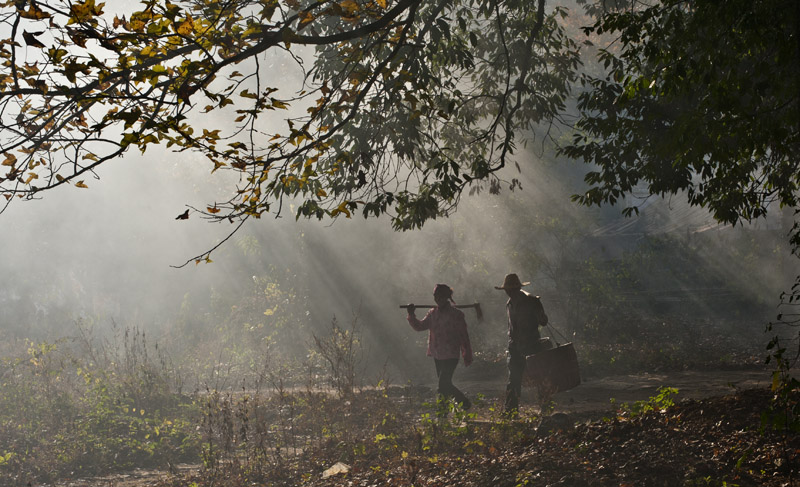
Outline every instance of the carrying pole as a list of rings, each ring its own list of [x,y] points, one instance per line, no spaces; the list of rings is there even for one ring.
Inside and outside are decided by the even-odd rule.
[[[476,314],[478,321],[483,321],[483,315],[481,307],[479,303],[474,303],[472,304],[468,304],[454,305],[455,308],[465,309],[466,308],[475,308]],[[414,305],[414,308],[427,309],[438,307],[435,305]],[[402,309],[406,309],[410,307],[409,305],[400,305],[399,307]]]

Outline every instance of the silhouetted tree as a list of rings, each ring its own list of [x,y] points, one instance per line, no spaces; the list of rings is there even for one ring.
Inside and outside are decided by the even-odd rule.
[[[797,211],[800,185],[800,2],[789,0],[757,0],[701,1],[659,0],[650,5],[604,10],[604,2],[592,6],[599,20],[585,29],[587,33],[613,35],[617,42],[599,53],[606,72],[599,76],[585,75],[581,78],[586,91],[579,96],[581,115],[573,141],[561,152],[596,166],[585,178],[591,189],[573,198],[586,205],[612,204],[631,196],[686,194],[691,205],[707,207],[718,221],[735,224],[753,220],[784,207]],[[790,373],[800,357],[800,342],[796,333],[792,350],[778,335],[769,345],[779,366],[773,386],[788,408],[794,410],[793,429],[800,430],[795,396],[800,384]],[[782,303],[788,309],[777,321],[797,327],[800,323],[794,308],[800,305],[800,275],[791,290],[783,296]],[[795,255],[800,251],[800,225],[795,221],[789,236]],[[635,199],[627,198],[626,214],[637,212]]]
[[[534,123],[548,124],[562,111],[578,61],[577,45],[566,37],[558,21],[564,9],[545,10],[545,1],[499,0],[186,0],[144,0],[134,13],[105,13],[110,6],[90,0],[16,0],[1,3],[0,22],[8,36],[0,41],[0,54],[5,59],[0,74],[0,137],[5,173],[0,176],[0,191],[7,200],[33,198],[66,183],[84,188],[96,168],[134,148],[143,151],[159,143],[178,151],[197,151],[208,159],[210,169],[237,172],[241,181],[228,200],[212,202],[200,212],[209,219],[238,221],[281,210],[287,197],[293,199],[298,217],[374,216],[389,213],[396,229],[413,229],[452,210],[465,186],[483,181],[496,191],[501,183],[494,173],[508,163],[522,135]],[[293,63],[303,74],[293,80],[285,68]]]

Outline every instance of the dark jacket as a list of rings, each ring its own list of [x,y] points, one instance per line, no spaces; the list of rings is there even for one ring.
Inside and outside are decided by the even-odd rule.
[[[509,332],[509,350],[520,352],[527,355],[537,352],[539,347],[539,327],[547,325],[548,319],[539,297],[522,291],[522,295],[508,300],[507,305]]]

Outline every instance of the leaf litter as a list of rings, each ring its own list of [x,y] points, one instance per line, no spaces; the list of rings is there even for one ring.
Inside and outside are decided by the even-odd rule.
[[[298,472],[292,477],[240,485],[299,485],[310,487],[445,486],[481,487],[552,486],[756,486],[779,487],[800,485],[800,436],[761,427],[761,414],[770,406],[771,394],[768,388],[752,388],[710,398],[681,400],[669,407],[638,412],[624,406],[603,411],[557,414],[559,428],[542,428],[543,421],[527,418],[503,422],[503,426],[514,433],[505,444],[472,443],[472,449],[457,444],[452,450],[401,452],[376,458],[363,457],[330,475],[320,474],[337,462],[323,463],[317,473]],[[205,478],[200,471],[161,479],[156,485],[162,487],[223,485]],[[487,418],[475,418],[472,424],[488,433],[499,424]]]

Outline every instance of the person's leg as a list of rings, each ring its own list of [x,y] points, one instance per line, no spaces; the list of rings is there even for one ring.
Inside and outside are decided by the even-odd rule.
[[[471,402],[462,391],[459,390],[452,382],[452,377],[460,359],[456,358],[439,361],[440,363],[441,373],[439,377],[439,392],[447,398],[452,398],[457,402],[465,409],[469,409],[471,406]]]
[[[444,360],[437,360],[438,388],[438,392],[446,398],[449,399],[454,397],[454,393],[453,389],[455,389],[452,383],[452,378],[459,359],[446,359]]]
[[[447,383],[451,380],[452,372],[448,372],[447,360],[434,359],[438,381],[437,390],[437,417],[447,417],[447,407],[446,400],[450,398],[450,392],[447,387]]]
[[[505,405],[504,409],[507,414],[511,414],[517,411],[519,406],[519,400],[521,396],[522,378],[525,366],[525,356],[515,351],[509,351],[508,364],[509,374],[506,392]]]

